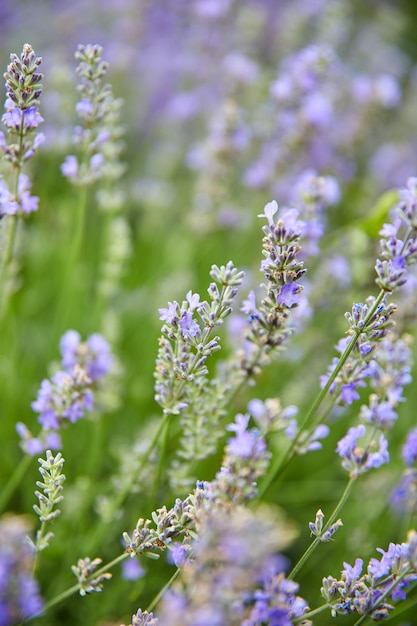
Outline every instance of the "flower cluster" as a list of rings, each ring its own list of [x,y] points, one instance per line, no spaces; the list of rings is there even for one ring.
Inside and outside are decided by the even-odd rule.
[[[27,427],[19,422],[16,429],[22,440],[21,445],[27,454],[36,455],[48,448],[59,449],[62,445],[58,431],[67,422],[73,423],[84,416],[85,411],[92,411],[94,404],[94,393],[99,384],[109,371],[112,363],[110,348],[106,340],[100,334],[93,334],[83,344],[78,332],[69,329],[63,336],[60,344],[63,370],[59,371],[50,379],[43,380],[36,399],[32,404],[33,410],[39,414],[38,420],[42,427],[42,431],[38,437],[33,437]]]
[[[381,259],[377,259],[375,268],[377,276],[376,282],[386,293],[391,293],[407,281],[407,267],[416,263],[417,257],[417,178],[413,177],[407,180],[406,188],[399,191],[400,201],[396,209],[396,218],[393,223],[385,224],[381,232],[384,238],[381,242],[382,253]]]
[[[132,616],[132,621],[130,626],[157,626],[158,622],[158,618],[154,617],[152,612],[150,613],[147,611],[143,611],[139,608],[135,615]]]
[[[54,457],[49,449],[46,452],[46,460],[39,459],[40,466],[39,470],[43,478],[43,482],[37,481],[37,486],[42,489],[43,494],[39,491],[34,491],[40,505],[34,505],[34,510],[42,523],[42,527],[37,533],[35,542],[29,541],[36,551],[40,551],[48,547],[50,541],[54,536],[52,532],[44,534],[45,523],[54,521],[62,511],[54,507],[63,500],[62,490],[65,479],[65,475],[61,473],[64,464],[64,460],[60,452]]]
[[[210,274],[214,281],[209,285],[208,292],[211,302],[200,302],[200,296],[189,291],[181,306],[176,301],[168,303],[168,308],[159,308],[160,318],[164,322],[156,364],[155,399],[163,408],[166,413],[176,414],[186,407],[202,386],[208,372],[206,364],[207,358],[220,348],[218,336],[211,337],[214,327],[224,324],[224,320],[232,311],[232,304],[243,278],[243,272],[238,271],[230,261],[226,266],[212,266]]]
[[[405,464],[406,468],[399,482],[393,490],[390,496],[390,503],[393,509],[401,513],[407,512],[414,513],[417,507],[417,429],[413,428],[408,434],[406,441],[402,448],[402,457]]]
[[[82,596],[95,592],[102,592],[103,581],[111,579],[112,575],[110,572],[102,572],[96,568],[102,563],[102,558],[96,558],[92,560],[88,557],[78,560],[77,565],[73,565],[71,568],[78,581],[79,589],[79,594]]]
[[[275,221],[274,217],[278,210],[277,202],[273,201],[265,205],[264,212],[258,217],[265,217],[269,223],[262,228],[264,233],[263,246],[263,254],[265,258],[262,262],[261,269],[265,276],[267,283],[261,286],[265,289],[266,294],[258,308],[255,294],[252,290],[243,304],[242,311],[248,316],[250,327],[246,338],[256,346],[256,351],[261,353],[266,360],[269,352],[281,345],[292,332],[288,325],[288,320],[291,309],[299,304],[302,287],[298,282],[306,272],[302,261],[298,260],[297,256],[300,251],[300,238],[304,224],[298,220],[298,212],[294,209],[290,209]],[[252,368],[251,363],[245,363],[242,367]]]
[[[257,480],[264,475],[269,465],[271,454],[267,449],[265,439],[256,428],[248,429],[249,415],[238,414],[234,422],[228,426],[227,430],[234,432],[234,436],[228,442],[220,471],[216,475],[215,479],[210,482],[198,482],[195,494],[197,505],[206,508],[212,508],[216,506],[226,506],[231,503],[236,504],[243,504],[251,500],[257,494]]]
[[[193,558],[186,562],[181,571],[181,585],[165,593],[158,611],[158,626],[186,626],[198,623],[208,623],[215,625],[228,624],[232,626],[254,626],[260,623],[282,626],[289,624],[293,618],[301,618],[308,608],[306,601],[297,596],[298,586],[295,582],[286,580],[283,571],[286,561],[276,553],[289,541],[288,530],[267,514],[257,515],[238,505],[221,510],[199,512],[199,535],[193,545]]]
[[[67,156],[61,167],[62,173],[76,185],[87,185],[109,174],[111,180],[120,177],[123,171],[118,159],[121,150],[120,137],[123,129],[114,122],[119,120],[120,101],[114,99],[110,85],[102,83],[109,65],[101,59],[102,47],[97,45],[83,45],[79,44],[75,57],[79,64],[76,71],[80,77],[79,91],[82,96],[76,107],[77,114],[81,118],[83,126],[76,126],[74,137],[74,142],[82,155],[81,161],[74,155]],[[114,202],[107,198],[102,198],[104,207],[113,206]]]
[[[143,554],[151,558],[159,558],[159,553],[154,551],[160,551],[168,547],[175,549],[174,539],[181,537],[188,538],[192,529],[195,524],[195,515],[192,495],[187,497],[183,502],[178,497],[173,507],[168,510],[165,506],[152,513],[152,520],[140,518],[131,536],[126,532],[123,533],[123,539],[126,544],[126,552],[133,558],[138,555]]]
[[[338,442],[337,451],[342,460],[342,465],[349,473],[351,477],[356,477],[363,473],[368,471],[373,468],[378,468],[382,465],[389,462],[388,443],[384,435],[380,435],[379,442],[379,449],[376,451],[370,451],[375,448],[376,444],[372,439],[364,448],[358,447],[357,443],[358,439],[364,437],[366,433],[366,428],[362,423],[359,426],[350,428],[345,436]]]
[[[12,626],[41,612],[44,604],[41,597],[37,581],[32,576],[32,570],[34,558],[34,553],[25,540],[29,528],[27,518],[11,515],[0,518],[0,613],[2,626]]]
[[[328,526],[324,525],[324,515],[321,509],[319,509],[316,514],[315,522],[309,522],[309,528],[312,536],[316,537],[322,542],[327,542],[332,541],[332,537],[343,524],[341,519],[336,520],[336,521]]]
[[[45,139],[44,134],[35,131],[44,120],[39,112],[39,98],[42,92],[42,86],[41,81],[43,77],[39,70],[41,58],[36,56],[30,44],[25,44],[21,56],[11,53],[10,62],[4,75],[6,90],[5,112],[2,117],[2,121],[11,137],[15,138],[11,143],[7,142],[4,132],[0,132],[0,148],[5,158],[18,172],[16,189],[9,190],[4,180],[0,180],[0,216],[7,214],[12,215],[20,213],[25,214],[38,210],[38,198],[30,195],[31,184],[27,176],[21,173],[22,164],[33,156]]]
[[[390,543],[387,551],[377,548],[382,555],[381,559],[371,558],[368,564],[366,574],[362,574],[364,564],[362,559],[358,558],[353,566],[345,562],[339,581],[331,576],[324,578],[321,593],[331,607],[333,616],[356,613],[360,615],[367,615],[376,621],[386,618],[393,607],[387,600],[404,600],[406,596],[406,590],[413,581],[417,580],[417,534],[413,531],[409,532],[406,543],[398,544]]]

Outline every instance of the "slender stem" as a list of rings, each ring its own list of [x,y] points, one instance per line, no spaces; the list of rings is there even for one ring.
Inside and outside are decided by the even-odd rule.
[[[2,490],[0,496],[0,514],[4,511],[10,499],[19,485],[21,481],[29,467],[32,460],[32,457],[28,455],[25,455],[17,466],[14,472],[6,485]]]
[[[358,477],[352,477],[347,484],[345,489],[338,503],[329,518],[323,530],[323,535],[331,525],[335,521],[347,500]],[[288,575],[287,578],[292,579],[295,577],[317,547],[321,542],[320,538],[316,537],[299,560]]]
[[[296,618],[292,620],[292,624],[304,623],[304,621],[309,619],[329,608],[332,608],[330,604],[326,603],[315,609],[307,612],[302,615],[302,617]]]
[[[381,290],[364,321],[364,325],[362,329],[355,330],[351,337],[349,342],[323,388],[319,392],[298,429],[297,433],[287,450],[283,458],[277,458],[275,462],[266,476],[259,489],[259,498],[263,495],[282,472],[282,468],[287,465],[293,456],[295,456],[294,451],[302,435],[307,424],[312,421],[313,417],[317,414],[319,409],[336,378],[346,362],[356,343],[362,333],[366,330],[367,326],[381,303],[385,295],[384,290]],[[311,429],[313,429],[323,422],[328,413],[326,412],[324,417],[319,415],[317,419],[311,424]]]
[[[367,614],[363,615],[355,622],[354,626],[359,626],[364,623],[368,619],[370,619],[370,613],[380,606],[395,588],[412,570],[410,564],[399,576],[394,579],[392,583],[388,586],[384,592],[378,599]]]
[[[168,581],[155,597],[147,608],[146,610],[150,613],[157,604],[162,597],[164,595],[165,591],[171,587],[173,583],[179,575],[181,570],[178,568],[171,577]]]
[[[47,611],[76,593],[80,590],[80,584],[77,583],[59,594],[54,598],[45,604],[42,610],[25,619],[23,623],[27,622],[44,615]],[[114,559],[91,574],[91,575],[86,582],[93,580],[127,558],[129,558],[128,554],[124,552]]]
[[[62,283],[62,289],[57,314],[55,318],[57,323],[56,334],[60,334],[67,325],[71,315],[74,298],[72,299],[73,277],[79,258],[84,235],[85,217],[87,201],[87,194],[88,190],[86,184],[79,189],[78,207],[73,230],[70,249],[65,266],[65,271]]]
[[[23,139],[25,130],[24,125],[24,116],[22,113],[18,137],[18,147],[17,151],[18,159],[14,165],[15,177],[13,183],[12,195],[18,203],[19,208],[17,214],[4,217],[10,222],[7,244],[0,272],[0,296],[1,300],[0,309],[0,322],[6,313],[9,296],[6,288],[7,284],[8,272],[9,267],[12,261],[16,236],[18,221],[21,220],[21,208],[18,201],[19,179],[22,170],[23,148]]]
[[[116,495],[112,503],[112,509],[111,513],[114,513],[120,509],[131,490],[133,484],[140,474],[148,460],[158,441],[165,427],[165,425],[170,416],[165,414],[159,425],[157,430],[144,455],[140,466],[135,474],[131,475],[130,479]],[[107,529],[109,522],[102,519],[100,524],[97,527],[91,544],[89,549],[92,551],[99,545],[107,531]]]
[[[164,469],[164,463],[167,451],[168,444],[170,432],[170,428],[172,415],[168,414],[167,418],[164,422],[164,429],[159,457],[157,473],[154,484],[154,500],[156,499],[157,495]]]

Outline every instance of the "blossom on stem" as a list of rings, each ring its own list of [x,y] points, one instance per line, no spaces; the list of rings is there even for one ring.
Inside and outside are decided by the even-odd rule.
[[[5,112],[2,117],[2,121],[7,129],[9,135],[17,137],[16,141],[8,144],[3,133],[0,133],[0,147],[6,159],[16,167],[20,168],[23,162],[32,156],[44,140],[43,133],[33,133],[44,120],[39,112],[39,99],[42,92],[42,86],[41,81],[43,76],[38,70],[42,59],[36,56],[31,44],[25,44],[20,57],[12,52],[10,56],[10,62],[4,75],[6,90]]]
[[[32,571],[34,560],[34,552],[26,540],[29,529],[27,518],[14,515],[8,515],[0,518],[0,614],[2,626],[12,626],[42,612],[44,603],[41,597],[37,581],[33,578]]]
[[[371,558],[368,564],[366,573],[362,573],[364,564],[362,559],[356,559],[354,566],[344,562],[340,580],[331,577],[323,578],[322,595],[329,604],[333,616],[356,613],[360,615],[367,615],[376,621],[386,618],[395,607],[387,602],[391,600],[406,600],[406,591],[412,581],[417,580],[416,556],[417,552],[417,536],[415,531],[410,531],[407,537],[407,542],[400,544],[390,543],[387,551],[377,548],[382,555],[381,559]]]
[[[370,451],[376,446],[375,442],[371,441],[366,448],[360,448],[357,444],[358,439],[362,438],[366,433],[366,427],[361,423],[359,426],[350,428],[345,436],[338,443],[337,448],[337,452],[342,459],[342,465],[349,473],[351,477],[356,477],[365,472],[373,468],[377,468],[384,464],[389,462],[388,443],[383,435],[380,436],[379,443],[379,450],[375,452]]]
[[[76,111],[82,122],[82,126],[77,126],[74,132],[74,142],[82,156],[68,155],[61,167],[61,171],[73,184],[81,186],[90,184],[101,178],[105,177],[112,181],[116,180],[122,175],[124,168],[119,159],[122,149],[121,136],[124,130],[120,125],[120,117],[121,101],[114,98],[110,85],[103,82],[109,65],[102,60],[103,47],[96,45],[85,45],[79,44],[74,58],[79,62],[76,71],[80,78],[78,89],[81,97],[76,106]],[[106,209],[115,208],[109,206],[109,198],[103,193],[98,195],[99,205]]]
[[[16,427],[18,433],[21,438],[21,445],[25,452],[31,455],[36,455],[47,449],[58,449],[62,446],[59,431],[68,422],[74,423],[84,416],[85,412],[93,410],[95,391],[100,388],[103,379],[109,372],[113,359],[109,345],[102,335],[96,333],[89,336],[86,342],[82,342],[79,333],[73,330],[68,330],[62,337],[60,343],[63,370],[56,372],[52,378],[43,380],[39,389],[36,400],[31,404],[32,408],[38,414],[38,421],[43,427],[38,437],[33,437],[30,431],[25,424],[19,422]]]
[[[261,269],[267,281],[262,287],[266,293],[261,303],[257,307],[254,292],[250,292],[248,299],[244,301],[242,309],[248,316],[249,328],[247,335],[247,339],[262,350],[265,358],[272,349],[282,344],[292,331],[289,325],[289,318],[291,309],[299,304],[302,287],[298,282],[306,271],[303,266],[303,262],[298,260],[298,254],[301,250],[300,243],[301,232],[304,224],[298,220],[298,212],[294,209],[289,209],[276,219],[278,211],[278,204],[273,200],[265,206],[264,212],[258,216],[266,219],[268,223],[263,228],[264,235],[263,244],[263,254],[265,258],[262,262]]]
[[[68,330],[62,337],[60,341],[60,349],[62,357],[62,364],[66,371],[70,371],[77,364],[85,369],[89,378],[93,381],[98,381],[110,371],[113,360],[111,353],[111,349],[105,338],[100,333],[95,333],[89,336],[85,342],[81,342],[81,336],[76,330]]]
[[[205,360],[220,348],[220,338],[212,335],[214,328],[223,324],[225,318],[232,312],[232,303],[243,278],[243,272],[236,269],[230,260],[226,266],[217,267],[213,265],[210,274],[213,280],[208,289],[210,303],[206,301],[200,302],[200,296],[189,291],[181,305],[176,301],[168,303],[168,308],[159,308],[160,318],[164,323],[162,327],[162,336],[160,340],[155,375],[155,399],[163,407],[165,412],[177,414],[192,402],[194,395],[198,395],[208,371]]]

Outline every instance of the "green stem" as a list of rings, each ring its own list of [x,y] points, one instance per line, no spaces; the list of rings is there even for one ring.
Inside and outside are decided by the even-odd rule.
[[[354,626],[359,626],[364,623],[368,619],[370,619],[370,613],[372,612],[380,606],[395,588],[412,570],[410,564],[400,575],[393,580],[393,581],[375,603],[368,614],[363,615],[355,622]]]
[[[170,432],[171,418],[171,414],[168,414],[167,418],[164,422],[164,430],[162,440],[161,448],[159,457],[157,473],[154,484],[154,495],[153,500],[156,500],[157,495],[164,469],[164,462],[166,457],[167,451]]]
[[[16,236],[18,222],[21,218],[21,207],[19,206],[18,214],[7,216],[2,219],[7,219],[10,223],[7,244],[0,273],[0,296],[1,300],[0,307],[0,322],[7,311],[8,300],[7,285],[7,276],[9,267],[12,261]],[[12,194],[14,198],[18,203],[19,197],[18,190],[20,174],[22,170],[24,126],[24,116],[22,112],[19,132],[17,153],[19,156],[15,166],[15,176],[13,184]]]
[[[79,191],[79,196],[78,207],[74,224],[70,250],[65,265],[65,270],[62,285],[62,289],[56,317],[56,322],[58,326],[55,334],[61,334],[66,327],[71,316],[74,299],[72,296],[72,290],[74,283],[73,278],[80,256],[81,248],[84,236],[85,218],[87,199],[87,186],[83,185]]]
[[[328,520],[323,530],[323,535],[336,519],[346,502],[358,477],[351,477],[339,501]],[[295,577],[317,547],[321,542],[320,538],[316,537],[299,560],[288,575],[287,578],[292,579]]]
[[[23,623],[27,622],[44,615],[49,610],[55,606],[78,592],[81,584],[77,583],[59,594],[54,598],[45,604],[42,610],[35,614],[25,619]],[[93,580],[127,558],[129,558],[128,554],[124,552],[114,559],[94,572],[86,581]]]
[[[304,623],[305,620],[308,620],[316,615],[321,613],[325,610],[329,608],[332,609],[331,605],[327,604],[325,604],[313,610],[307,612],[302,615],[304,616],[297,618],[293,619],[292,622],[294,624]]]
[[[296,435],[283,458],[277,458],[275,462],[271,466],[271,468],[259,489],[259,498],[263,495],[282,472],[282,468],[287,465],[291,459],[295,455],[294,451],[302,435],[307,424],[313,420],[329,391],[333,383],[346,362],[356,343],[362,333],[366,330],[367,326],[384,298],[385,292],[381,290],[364,321],[363,328],[355,330],[350,339],[336,366],[330,375],[326,383],[316,397],[304,419],[299,427]],[[328,413],[327,411],[324,415],[319,415],[317,420],[313,421],[310,427],[312,431],[313,429],[323,422]]]
[[[178,568],[171,577],[168,581],[155,597],[147,608],[146,610],[150,613],[157,604],[164,594],[166,590],[170,588],[171,587],[173,583],[179,575],[181,570]]]
[[[0,496],[0,514],[4,511],[10,499],[19,485],[21,481],[28,469],[32,460],[32,457],[28,455],[25,455],[17,466],[14,472],[6,485],[2,490]]]
[[[130,479],[118,493],[113,501],[113,506],[110,516],[120,509],[131,490],[133,484],[138,478],[156,445],[165,427],[165,425],[170,416],[165,414],[159,425],[157,430],[142,459],[141,465],[138,470]],[[89,551],[94,551],[101,542],[107,531],[109,521],[102,520],[100,524],[98,525],[91,544],[90,543]]]

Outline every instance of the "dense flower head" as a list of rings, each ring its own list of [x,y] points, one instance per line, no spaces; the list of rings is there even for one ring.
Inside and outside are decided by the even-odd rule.
[[[353,478],[373,468],[377,468],[384,464],[389,462],[388,443],[383,435],[380,436],[379,443],[379,450],[375,452],[370,451],[376,446],[375,442],[370,442],[366,448],[360,448],[357,444],[358,439],[364,437],[366,433],[366,427],[361,423],[359,426],[350,428],[345,436],[338,443],[337,448],[337,452],[342,459],[342,465],[349,473]]]
[[[348,563],[344,563],[344,568],[341,573],[341,579],[337,580],[331,576],[324,578],[321,593],[331,607],[332,616],[355,613],[362,615],[369,615],[372,619],[377,621],[386,617],[394,608],[387,600],[406,600],[406,591],[412,581],[417,580],[416,563],[415,559],[416,551],[416,534],[413,530],[407,535],[407,542],[400,544],[390,543],[387,551],[377,548],[382,555],[380,559],[374,557],[369,560],[366,573],[363,573],[364,560],[357,558],[353,567]]]
[[[60,343],[60,349],[62,357],[62,364],[66,371],[71,371],[77,364],[85,369],[89,378],[93,381],[98,381],[110,371],[113,359],[110,347],[105,338],[100,333],[95,333],[89,336],[85,342],[82,342],[80,334],[74,330],[68,330],[62,337]]]
[[[402,456],[407,466],[410,467],[416,464],[417,460],[417,429],[413,429],[408,435],[405,443],[402,449]]]
[[[124,167],[121,163],[119,158],[123,148],[120,138],[124,130],[120,124],[121,100],[114,98],[111,86],[103,81],[108,69],[108,63],[102,60],[102,47],[98,45],[86,44],[79,44],[74,58],[79,62],[76,71],[80,78],[78,89],[81,97],[76,106],[76,111],[83,124],[74,129],[73,141],[80,151],[80,156],[72,155],[67,156],[61,166],[61,172],[75,185],[88,185],[104,177],[111,181],[118,179],[124,171]],[[106,204],[100,203],[101,208],[108,208]]]
[[[263,253],[264,259],[261,264],[261,270],[268,282],[261,287],[267,292],[258,307],[255,294],[252,290],[242,306],[242,311],[248,315],[249,328],[247,339],[255,345],[261,346],[266,355],[273,348],[282,344],[292,331],[288,322],[291,309],[299,305],[301,296],[302,285],[298,282],[306,272],[302,261],[298,259],[298,254],[301,250],[300,239],[304,225],[298,218],[298,211],[294,209],[283,209],[281,218],[278,214],[278,206],[275,200],[266,204],[263,213],[258,216],[266,219],[268,223],[264,226]]]
[[[198,536],[193,545],[193,558],[182,568],[182,585],[165,594],[158,609],[158,625],[169,626],[200,624],[229,624],[233,626],[255,626],[260,621],[281,626],[291,623],[291,618],[302,617],[308,608],[306,602],[296,594],[298,590],[297,583],[286,579],[282,570],[283,560],[277,558],[277,550],[289,540],[283,527],[278,533],[276,524],[268,514],[256,515],[241,506],[212,511],[208,509],[200,512],[199,517]]]
[[[155,375],[156,382],[155,387],[157,402],[161,404],[166,412],[177,413],[188,407],[191,399],[186,396],[193,393],[191,383],[202,389],[203,381],[208,373],[206,362],[209,357],[220,348],[220,338],[212,335],[214,328],[223,324],[232,311],[232,304],[243,278],[244,273],[236,269],[230,260],[226,265],[220,267],[213,265],[210,274],[213,280],[208,289],[209,301],[200,301],[200,295],[189,290],[181,305],[175,301],[168,303],[168,307],[159,308],[160,319],[164,322],[162,329],[162,336],[160,340]],[[188,389],[184,382],[188,380]]]
[[[47,449],[55,450],[61,448],[61,439],[58,431],[66,424],[76,422],[84,416],[86,411],[93,411],[95,393],[100,387],[103,379],[110,371],[113,359],[109,345],[102,335],[95,333],[89,336],[84,344],[80,335],[76,330],[69,330],[61,338],[60,346],[63,370],[58,371],[49,379],[43,379],[36,400],[31,404],[32,408],[38,414],[38,422],[43,426],[39,436],[33,436],[25,424],[18,422],[16,429],[21,439],[21,446],[25,452],[32,456],[38,454]]]
[[[91,380],[85,370],[76,365],[71,372],[63,371],[59,371],[53,376],[51,380],[47,379],[43,380],[40,387],[37,398],[31,405],[34,411],[39,413],[38,420],[45,430],[58,430],[62,424],[63,420],[74,422],[83,417],[85,410],[91,411],[93,407],[93,393],[91,389]]]
[[[4,75],[6,90],[5,112],[2,117],[2,121],[7,130],[8,134],[19,137],[15,142],[7,144],[3,133],[0,133],[0,146],[7,160],[11,162],[15,167],[20,167],[22,163],[33,155],[44,141],[44,133],[33,133],[44,120],[39,111],[39,98],[42,92],[42,75],[38,70],[42,58],[36,56],[30,44],[25,44],[20,57],[13,53],[10,57],[10,62]]]
[[[33,578],[32,573],[34,554],[25,541],[29,528],[27,518],[20,517],[13,515],[8,515],[0,519],[0,622],[2,626],[12,626],[41,612],[44,604],[42,599],[37,581]]]
[[[393,292],[407,281],[407,268],[416,263],[417,255],[417,243],[416,239],[417,229],[417,178],[413,177],[407,180],[406,188],[399,190],[400,201],[394,210],[394,217],[392,226],[385,224],[380,234],[384,237],[381,241],[381,258],[377,259],[375,268],[377,276],[376,283],[387,293]]]

